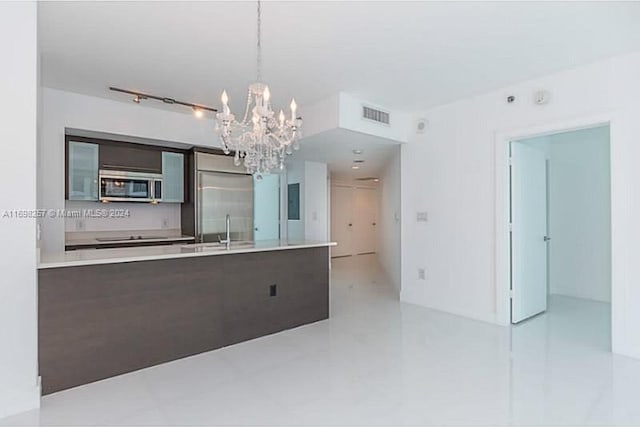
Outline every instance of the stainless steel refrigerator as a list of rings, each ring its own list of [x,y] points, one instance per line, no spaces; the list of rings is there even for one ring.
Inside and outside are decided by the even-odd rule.
[[[196,237],[199,242],[216,242],[225,235],[227,213],[231,218],[231,241],[252,241],[254,237],[254,189],[252,176],[246,174],[241,167],[234,167],[232,157],[221,156],[202,153],[196,153]]]

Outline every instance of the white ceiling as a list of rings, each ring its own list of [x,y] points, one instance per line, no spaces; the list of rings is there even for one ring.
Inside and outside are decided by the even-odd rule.
[[[300,150],[293,154],[293,159],[323,162],[328,164],[330,172],[334,177],[343,179],[352,178],[378,177],[382,168],[396,151],[400,149],[399,143],[386,139],[357,132],[338,128],[302,139]],[[361,168],[355,170],[351,169],[356,158],[365,162],[356,164]],[[358,155],[354,154],[352,150],[363,150],[362,154]]]
[[[339,91],[345,91],[388,108],[412,112],[564,68],[640,48],[640,2],[293,2],[267,1],[263,5],[264,78],[271,85],[274,104],[285,104],[294,95],[302,106]],[[112,96],[105,91],[107,86],[114,85],[216,106],[222,89],[226,88],[237,105],[244,100],[247,83],[255,79],[255,2],[174,2],[40,2],[39,28],[42,58],[42,79],[45,86],[101,96]]]
[[[394,111],[416,111],[601,58],[640,49],[640,2],[292,2],[268,1],[263,3],[263,77],[270,84],[274,106],[286,105],[293,95],[302,107],[342,90]],[[133,89],[216,107],[222,89],[228,89],[233,109],[242,109],[247,84],[255,79],[255,2],[39,2],[39,30],[42,69],[41,76],[44,86],[121,100],[129,98],[107,91],[109,85]],[[361,141],[351,133],[338,136],[319,148],[307,149],[316,156],[327,155],[336,161],[345,146],[372,143],[370,165],[379,164],[374,154],[391,148],[379,148],[376,142]],[[349,166],[331,165],[335,171]],[[362,173],[378,173],[362,169]],[[160,106],[149,102],[145,106]]]

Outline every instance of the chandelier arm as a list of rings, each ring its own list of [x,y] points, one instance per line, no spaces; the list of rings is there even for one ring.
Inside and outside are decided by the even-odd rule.
[[[251,105],[251,91],[252,90],[248,89],[248,93],[245,111],[242,122],[243,126],[246,126],[248,119],[250,109]]]

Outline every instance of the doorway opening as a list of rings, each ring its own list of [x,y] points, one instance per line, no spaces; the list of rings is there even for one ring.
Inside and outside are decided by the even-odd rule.
[[[584,330],[602,331],[607,328],[606,341],[610,350],[611,337],[611,205],[610,126],[606,124],[585,128],[511,140],[509,144],[510,163],[509,170],[509,222],[510,318],[511,324],[518,324],[541,314],[564,316]]]

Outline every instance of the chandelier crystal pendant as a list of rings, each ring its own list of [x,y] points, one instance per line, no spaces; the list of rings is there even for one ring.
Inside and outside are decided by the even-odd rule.
[[[296,101],[292,99],[290,106],[290,114],[286,115],[281,108],[277,117],[270,103],[271,94],[268,86],[261,81],[261,63],[262,58],[261,35],[261,3],[257,1],[257,81],[249,86],[248,91],[246,108],[242,120],[238,121],[229,109],[229,99],[225,89],[221,95],[222,111],[217,114],[216,131],[220,137],[222,148],[225,154],[234,153],[234,164],[239,167],[243,161],[247,171],[260,179],[263,174],[269,174],[272,170],[278,168],[283,171],[286,156],[299,149],[300,128],[303,120],[296,115],[297,111]]]

